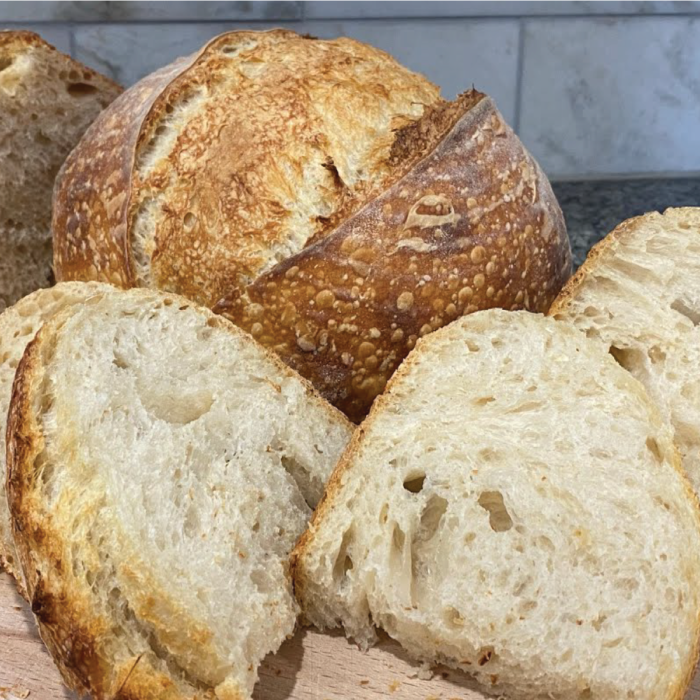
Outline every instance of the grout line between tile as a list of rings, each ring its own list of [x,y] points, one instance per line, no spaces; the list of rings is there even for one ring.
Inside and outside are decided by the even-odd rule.
[[[72,58],[76,59],[76,39],[74,29],[74,23],[70,23],[67,28],[69,33],[69,40],[70,54]]]
[[[525,21],[522,17],[519,22],[518,33],[517,59],[516,70],[515,103],[514,131],[519,135],[520,129],[522,102],[522,88],[524,64]]]
[[[428,16],[362,17],[307,17],[304,8],[298,18],[244,18],[240,17],[222,18],[199,18],[114,20],[98,17],[91,19],[67,21],[41,20],[32,19],[4,21],[0,15],[0,25],[14,27],[28,25],[64,25],[68,24],[81,25],[107,24],[136,25],[195,24],[272,24],[277,23],[290,24],[302,22],[339,23],[348,21],[365,23],[385,23],[401,21],[438,21],[451,22],[456,20],[487,21],[511,21],[515,20],[530,21],[561,21],[587,19],[592,20],[613,20],[648,21],[672,19],[700,19],[700,12],[646,14],[642,15],[629,13],[617,14],[577,14],[545,15],[479,15]]]

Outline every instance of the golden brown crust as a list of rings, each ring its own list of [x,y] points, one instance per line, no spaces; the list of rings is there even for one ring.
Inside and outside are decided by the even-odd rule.
[[[99,633],[90,617],[57,581],[55,576],[47,578],[41,573],[40,562],[45,559],[60,574],[63,564],[58,537],[45,527],[35,512],[32,501],[37,476],[34,465],[43,448],[44,441],[31,409],[32,385],[39,381],[37,375],[41,372],[40,347],[43,340],[41,331],[35,340],[30,343],[17,369],[7,427],[7,456],[8,460],[7,493],[12,514],[15,541],[25,579],[29,600],[43,640],[56,661],[64,681],[72,689],[84,694],[92,686],[99,690],[95,684],[102,675],[99,671],[99,657],[96,651],[96,638]]]
[[[281,178],[273,167],[303,168],[304,164],[294,160],[280,165],[269,160],[280,152],[280,140],[291,159],[290,145],[309,139],[307,158],[320,148],[315,142],[324,138],[318,116],[310,113],[304,90],[311,90],[321,75],[337,91],[350,89],[341,83],[336,62],[362,60],[367,55],[394,64],[386,54],[348,39],[324,43],[328,50],[309,55],[303,49],[314,42],[284,29],[264,32],[236,31],[218,36],[193,55],[179,60],[142,80],[122,97],[95,124],[67,162],[58,179],[54,203],[55,261],[57,279],[106,279],[125,288],[143,283],[138,274],[139,240],[134,237],[135,220],[141,209],[162,195],[161,207],[168,213],[158,224],[151,274],[154,285],[189,297],[211,307],[239,274],[250,274],[262,264],[259,248],[279,244],[279,219],[289,219],[289,212],[279,212],[280,201],[269,207],[257,191]],[[265,88],[255,92],[252,100],[263,100],[254,116],[250,111],[250,98],[243,114],[233,111],[246,82],[229,87],[231,57],[238,51],[245,53],[248,42],[261,45],[243,66],[260,63],[259,52],[278,63],[272,66]],[[186,180],[185,192],[170,181],[171,171],[144,164],[161,138],[169,138],[167,119],[198,97],[204,89],[210,102],[199,112],[197,124],[177,137],[177,157],[169,158],[168,167]],[[316,80],[296,80],[285,65],[292,60],[304,61],[316,59],[308,69]],[[185,219],[191,208],[196,214],[196,225],[188,226]],[[251,231],[245,222],[255,207],[256,222]],[[294,139],[289,138],[291,118],[297,126]],[[206,276],[196,265],[206,259]],[[251,139],[265,144],[251,150]],[[250,182],[240,179],[250,171],[254,172]],[[337,74],[332,81],[326,74],[333,69]],[[281,55],[277,45],[289,48]],[[438,89],[432,88],[430,95],[436,98]],[[431,84],[416,76],[417,83]],[[335,47],[341,41],[345,50]]]
[[[130,202],[131,180],[136,144],[140,136],[142,123],[166,86],[189,65],[190,59],[181,59],[150,75],[115,100],[109,108],[101,113],[86,132],[82,140],[67,158],[57,178],[54,193],[52,228],[54,232],[54,267],[58,281],[105,281],[124,288],[134,286],[135,280],[127,231],[127,218]]]
[[[299,84],[285,74],[284,88],[266,83],[249,123],[207,115],[189,129],[164,165],[149,164],[148,155],[162,128],[166,108],[199,110],[197,86],[219,90],[213,76],[220,71],[228,43],[259,42],[276,61],[286,48],[305,56],[304,41],[290,31],[236,32],[214,39],[195,56],[153,75],[127,93],[99,120],[67,163],[55,204],[56,269],[59,279],[104,279],[127,287],[142,284],[179,292],[227,316],[277,353],[353,419],[360,420],[417,338],[466,313],[495,306],[545,311],[570,274],[570,250],[563,218],[546,178],[487,97],[471,90],[452,104],[437,100],[422,78],[409,79],[399,66],[388,80],[391,94],[398,94],[404,79],[424,102],[423,118],[403,116],[381,140],[368,164],[372,177],[353,186],[340,163],[330,159],[318,190],[331,205],[327,216],[318,216],[303,242],[287,240],[289,212],[277,193],[293,181],[289,196],[300,211],[317,206],[302,192],[310,152],[335,153],[338,162],[344,147],[330,148],[334,129],[352,132],[347,114],[329,127],[294,91],[315,90],[320,101],[326,82],[361,96],[367,91],[367,105],[381,104],[374,84],[342,85],[342,68],[323,55]],[[346,40],[322,43],[331,54],[348,61],[390,61],[380,51]],[[157,199],[158,219],[146,225],[148,209]],[[255,55],[239,69],[256,75]],[[225,148],[206,145],[221,131]],[[135,235],[137,217],[152,233]],[[283,155],[286,164],[267,163],[271,154]],[[306,131],[321,145],[300,144]],[[215,99],[200,108],[215,113]],[[289,133],[280,114],[288,109]],[[250,133],[263,144],[251,149]],[[145,259],[148,272],[136,274]],[[248,180],[241,164],[251,164]]]
[[[36,33],[24,30],[0,30],[0,52],[7,54],[20,53],[31,48],[41,48],[54,53],[80,70],[83,79],[96,82],[101,88],[110,91],[122,92],[122,87],[114,81],[72,58],[57,49]]]
[[[570,253],[563,220],[551,190],[538,167],[501,118],[490,99],[472,91],[466,95],[463,115],[432,151],[395,184],[338,227],[332,234],[283,262],[251,284],[241,296],[222,300],[215,308],[279,354],[355,421],[361,419],[398,365],[420,337],[467,313],[493,307],[545,311],[570,274]]]

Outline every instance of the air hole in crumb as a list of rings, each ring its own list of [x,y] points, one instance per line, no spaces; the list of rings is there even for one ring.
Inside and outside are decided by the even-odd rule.
[[[113,353],[113,359],[112,363],[119,369],[126,369],[130,366],[123,356],[115,350]]]
[[[657,441],[653,438],[647,438],[646,443],[647,448],[658,462],[663,462],[663,458]]]
[[[393,548],[399,552],[403,551],[405,544],[406,537],[404,532],[399,526],[395,524],[393,529],[392,538],[392,544]]]
[[[480,496],[478,500],[479,505],[489,513],[489,520],[491,528],[496,532],[503,532],[511,529],[513,522],[507,510],[501,493],[497,491],[485,491]]]
[[[485,397],[481,397],[477,399],[474,400],[473,403],[478,406],[482,406],[492,402],[496,400],[495,397],[491,396],[487,396]]]
[[[416,536],[416,540],[420,540],[424,542],[428,542],[434,537],[447,510],[448,502],[443,498],[436,494],[432,494],[426,503],[422,511],[419,524],[419,528]]]
[[[618,364],[626,370],[632,372],[638,367],[643,364],[640,351],[632,348],[621,348],[613,345],[609,347],[609,352]]]
[[[184,228],[188,231],[192,229],[196,225],[197,221],[197,216],[191,212],[187,212],[184,217],[183,222]]]
[[[258,569],[254,569],[250,574],[250,578],[252,582],[258,590],[264,593],[269,592],[269,579],[264,570]]]
[[[309,470],[305,464],[291,456],[282,453],[280,460],[281,465],[299,487],[302,493],[307,493],[311,487],[311,478]],[[312,509],[314,504],[309,500],[305,499],[308,506]]]
[[[605,647],[610,648],[618,646],[618,645],[624,640],[620,637],[617,638],[609,641],[604,642],[603,645]]]
[[[666,361],[666,354],[660,347],[655,345],[648,349],[647,353],[652,363],[657,364]]]
[[[353,567],[352,557],[350,551],[353,539],[353,532],[351,527],[344,533],[339,551],[333,569],[333,580],[337,583],[341,581]]]
[[[72,97],[81,98],[93,94],[98,91],[96,86],[82,82],[76,82],[68,85],[67,90]]]
[[[412,493],[416,494],[421,492],[424,486],[425,479],[426,477],[424,473],[416,476],[412,475],[406,478],[403,483],[403,488],[408,491]]]
[[[659,505],[666,509],[668,511],[672,510],[671,509],[670,504],[662,498],[658,496],[654,496],[654,501]]]
[[[607,616],[603,614],[600,614],[596,619],[592,621],[592,625],[596,631],[600,631],[601,628],[603,624],[607,618]]]
[[[463,627],[465,623],[465,619],[461,615],[458,610],[453,607],[447,607],[444,612],[444,617],[445,621],[449,626],[459,628]]]
[[[689,320],[696,326],[700,323],[700,312],[693,308],[680,299],[676,299],[671,305],[671,309],[686,317]]]
[[[483,647],[479,653],[477,662],[479,666],[483,666],[496,657],[493,647]]]
[[[198,534],[200,530],[200,520],[198,512],[193,505],[190,505],[187,510],[183,525],[183,532],[187,537],[192,538]]]
[[[0,57],[0,72],[2,72],[8,68],[13,64],[14,58],[12,57]]]

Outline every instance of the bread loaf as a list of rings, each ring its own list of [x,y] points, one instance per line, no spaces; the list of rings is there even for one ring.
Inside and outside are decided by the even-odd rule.
[[[6,478],[6,418],[10,403],[13,383],[16,369],[28,344],[34,337],[44,322],[66,307],[82,303],[95,295],[109,293],[113,288],[108,285],[97,283],[61,283],[51,288],[37,290],[0,314],[0,534],[0,566],[15,577],[19,591],[22,595],[26,594],[12,537],[9,511],[4,487]]]
[[[519,700],[681,700],[697,662],[700,602],[700,514],[697,501],[681,469],[670,428],[637,380],[618,366],[602,347],[566,324],[532,314],[491,310],[464,318],[420,341],[374,406],[334,472],[325,497],[292,557],[297,593],[306,619],[322,628],[342,627],[357,640],[367,645],[381,626],[420,661],[445,663],[474,675],[488,692]]]
[[[8,427],[8,494],[15,540],[32,607],[43,638],[70,688],[99,700],[115,698],[217,698],[233,700],[250,699],[260,660],[294,631],[297,612],[288,573],[288,556],[322,491],[324,483],[350,435],[350,424],[294,373],[229,322],[176,296],[145,290],[110,293],[65,310],[46,323],[26,351],[16,373]]]
[[[700,208],[669,209],[663,214],[654,212],[623,222],[591,251],[587,259],[554,303],[550,313],[557,318],[572,323],[589,337],[599,339],[619,363],[641,381],[666,418],[673,424],[684,467],[696,491],[700,493],[700,326]]]
[[[139,82],[101,116],[66,163],[56,193],[54,208],[55,264],[59,280],[105,280],[125,287],[144,286],[179,292],[227,316],[305,376],[328,398],[354,419],[360,419],[417,338],[466,313],[493,306],[546,310],[570,273],[570,250],[562,216],[547,180],[488,97],[471,89],[453,103],[441,99],[437,88],[381,51],[347,38],[323,42],[276,29],[269,32],[234,31],[214,39],[194,56],[179,60]]]
[[[52,282],[51,201],[55,176],[67,155],[99,112],[121,92],[121,88],[108,79],[58,51],[35,34],[25,31],[0,31],[0,193],[0,311],[36,289],[48,286]]]

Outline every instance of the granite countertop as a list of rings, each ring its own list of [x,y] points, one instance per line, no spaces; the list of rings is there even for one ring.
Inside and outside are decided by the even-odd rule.
[[[564,213],[571,242],[575,269],[583,262],[590,248],[625,219],[652,211],[662,211],[669,207],[700,206],[700,177],[690,178],[669,178],[625,180],[552,182],[552,186]]]

